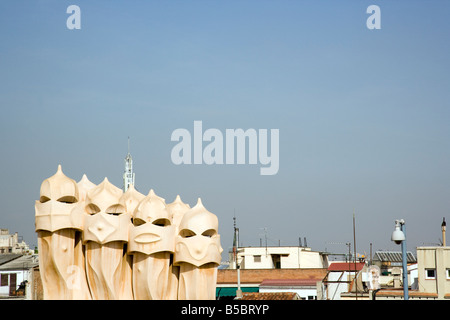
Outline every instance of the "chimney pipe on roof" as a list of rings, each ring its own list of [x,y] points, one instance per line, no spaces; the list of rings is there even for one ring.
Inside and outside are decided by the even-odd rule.
[[[445,216],[443,219],[442,225],[441,223],[442,237],[442,246],[446,247],[446,227]]]

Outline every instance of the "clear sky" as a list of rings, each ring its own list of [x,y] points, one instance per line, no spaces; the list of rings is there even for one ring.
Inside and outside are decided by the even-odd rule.
[[[336,243],[353,242],[352,216],[355,211],[357,250],[368,255],[371,242],[374,250],[401,250],[389,240],[397,218],[406,220],[408,250],[424,244],[439,243],[442,218],[450,219],[450,36],[449,1],[318,1],[282,0],[48,1],[0,1],[0,202],[0,227],[17,231],[32,248],[37,242],[34,227],[34,201],[38,199],[41,182],[55,173],[59,163],[67,176],[79,182],[84,172],[93,183],[100,183],[105,177],[121,188],[128,135],[131,141],[137,189],[146,195],[151,188],[169,204],[178,195],[193,207],[200,196],[206,208],[218,216],[223,249],[227,252],[232,245],[233,218],[236,214],[242,245],[258,245],[266,230],[270,245],[298,245],[298,237],[305,238],[312,249],[346,253],[347,247]],[[176,128],[185,128],[192,132],[194,120],[201,120],[205,129],[280,129],[279,172],[271,176],[259,175],[260,165],[174,165],[169,157],[175,144],[170,138]],[[81,8],[81,30],[68,30],[66,8],[73,3]],[[369,30],[366,25],[368,5],[377,4],[381,10],[381,29]]]

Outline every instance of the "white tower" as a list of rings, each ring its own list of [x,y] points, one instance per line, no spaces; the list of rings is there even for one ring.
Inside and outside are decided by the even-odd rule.
[[[126,157],[125,158],[125,169],[123,177],[124,185],[123,183],[123,188],[124,192],[126,192],[131,184],[134,185],[135,183],[135,174],[133,171],[133,164],[132,157],[130,153],[130,149],[129,136],[128,139],[128,153]]]

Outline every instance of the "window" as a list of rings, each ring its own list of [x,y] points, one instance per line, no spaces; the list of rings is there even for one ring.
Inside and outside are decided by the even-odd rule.
[[[280,262],[281,257],[280,255],[274,254],[272,256],[271,254],[273,263],[275,269],[280,269],[281,267],[281,260]]]
[[[261,262],[261,255],[255,255],[254,257],[254,261],[255,263],[260,262]]]
[[[436,279],[436,270],[434,269],[425,269],[425,279]]]
[[[450,269],[446,269],[446,277],[449,281],[450,279]]]
[[[1,274],[0,286],[8,286],[9,284],[8,278],[8,274]]]

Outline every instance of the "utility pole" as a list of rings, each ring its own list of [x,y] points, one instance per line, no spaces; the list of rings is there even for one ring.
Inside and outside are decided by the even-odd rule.
[[[236,266],[237,272],[237,285],[236,298],[242,298],[242,292],[240,284],[240,266],[238,261],[238,257],[239,237],[239,228],[236,227],[236,218],[235,216],[233,217],[234,223],[234,233],[233,248],[234,258]]]

